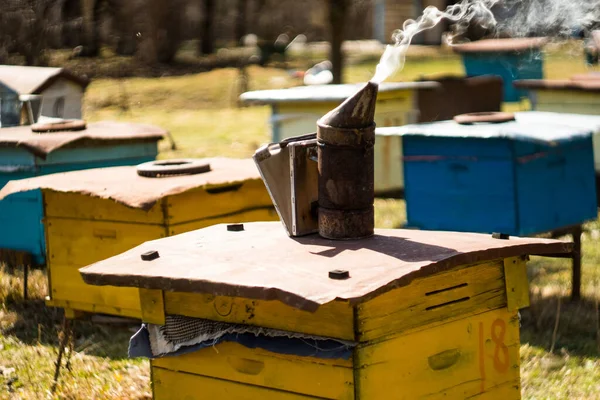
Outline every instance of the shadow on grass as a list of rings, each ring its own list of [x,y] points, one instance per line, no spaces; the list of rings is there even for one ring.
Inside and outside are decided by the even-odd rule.
[[[559,299],[560,297],[560,315],[554,347],[555,352],[563,350],[573,355],[600,358],[600,352],[598,338],[598,316],[595,301],[583,298],[580,302],[572,302],[568,297],[552,296],[539,296],[532,295],[530,307],[521,311],[521,342],[542,348],[548,351],[551,349]]]
[[[60,309],[47,307],[43,299],[47,290],[46,274],[43,269],[35,268],[31,270],[29,282],[29,300],[25,301],[23,297],[23,272],[21,267],[9,272],[6,268],[0,266],[0,335],[14,337],[24,344],[29,345],[35,345],[40,344],[58,347],[58,337],[62,327],[64,312]],[[106,357],[116,360],[127,358],[127,347],[130,335],[140,327],[138,323],[113,325],[94,323],[88,319],[76,320],[73,324],[75,331],[75,351],[93,356]]]
[[[38,299],[25,302],[12,302],[5,305],[6,312],[16,317],[7,328],[0,331],[4,336],[13,336],[23,343],[29,345],[40,344],[54,346],[59,346],[59,333],[62,329],[63,315],[62,309],[47,307],[43,300]],[[76,352],[99,357],[107,357],[113,360],[127,359],[127,348],[130,336],[140,327],[138,323],[127,323],[116,325],[94,323],[87,318],[72,321],[71,325],[74,329]]]

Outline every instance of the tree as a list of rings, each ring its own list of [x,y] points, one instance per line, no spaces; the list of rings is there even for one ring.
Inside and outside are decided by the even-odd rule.
[[[331,47],[330,54],[330,60],[332,64],[333,83],[338,84],[342,83],[342,77],[344,58],[343,60],[342,46],[344,35],[344,28],[348,12],[348,0],[329,0],[328,3],[329,8],[328,13],[330,29],[330,43]]]
[[[247,30],[246,22],[247,6],[248,2],[245,0],[237,0],[236,5],[236,15],[235,28],[234,35],[238,45],[241,43],[241,39],[246,35],[246,28]]]
[[[203,14],[203,18],[201,22],[199,54],[201,55],[205,55],[214,53],[215,49],[214,24],[216,7],[215,0],[204,0]]]
[[[21,54],[25,59],[26,65],[43,65],[47,62],[44,53],[47,43],[47,34],[50,28],[49,15],[52,4],[51,0],[5,0],[0,17],[0,45],[6,54]]]

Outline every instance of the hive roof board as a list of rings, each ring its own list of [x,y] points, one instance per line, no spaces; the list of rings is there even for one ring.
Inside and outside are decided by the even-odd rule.
[[[249,103],[254,102],[266,104],[289,102],[340,102],[353,95],[357,91],[365,85],[363,84],[343,84],[339,85],[325,85],[301,86],[285,89],[280,89],[253,91],[244,93],[240,96],[241,101]],[[379,87],[378,93],[391,93],[401,91],[420,89],[434,89],[439,87],[438,82],[432,82],[425,81],[421,82],[408,82],[382,83]]]
[[[84,281],[89,284],[124,286],[240,297],[254,299],[277,300],[296,308],[313,311],[322,305],[338,299],[357,303],[394,288],[409,284],[412,280],[462,265],[515,256],[568,253],[572,250],[572,244],[554,240],[511,237],[507,240],[493,239],[491,235],[482,234],[391,229],[376,229],[373,237],[361,240],[343,241],[326,240],[317,235],[289,238],[279,222],[244,223],[244,231],[231,232],[222,224],[158,240],[150,241],[119,255],[79,269]],[[344,280],[329,279],[328,272],[335,269],[348,270],[351,278]],[[158,251],[159,258],[149,261],[141,261],[141,254],[152,250]]]
[[[515,87],[525,89],[554,90],[567,90],[591,92],[600,92],[600,79],[580,79],[576,78],[576,79],[553,80],[543,79],[533,79],[515,80],[513,83]]]
[[[62,68],[38,67],[4,65],[0,65],[0,82],[12,89],[20,95],[33,94],[39,94],[58,79],[63,78],[74,82],[84,88],[89,84],[89,80],[85,78],[76,75]]]
[[[452,50],[458,53],[479,53],[522,52],[531,49],[538,49],[544,46],[548,42],[547,38],[540,37],[538,38],[510,38],[488,39],[479,40],[471,42],[453,45]]]
[[[558,142],[570,141],[583,137],[592,135],[595,128],[600,127],[599,120],[582,115],[539,112],[521,112],[515,114],[515,121],[500,123],[483,123],[468,125],[460,124],[452,120],[429,123],[414,124],[402,126],[377,128],[376,133],[383,136],[389,135],[393,136],[416,135],[421,136],[486,139],[491,138],[504,138],[522,141],[550,144]]]
[[[146,124],[111,122],[113,121],[103,121],[87,124],[86,130],[44,133],[33,133],[30,126],[23,126],[4,128],[0,129],[0,147],[23,148],[37,156],[45,159],[48,154],[61,148],[68,147],[76,147],[83,143],[87,145],[135,140],[161,140],[168,132],[157,126]]]
[[[31,178],[11,181],[0,190],[0,200],[15,193],[24,192],[37,189],[43,189],[66,193],[75,193],[111,200],[133,208],[148,210],[159,200],[167,196],[179,194],[200,187],[215,187],[244,181],[250,179],[260,179],[259,173],[253,161],[249,159],[210,158],[202,160],[209,163],[212,171],[194,175],[187,175],[152,178],[139,176],[135,166],[114,167],[93,169],[54,174]]]

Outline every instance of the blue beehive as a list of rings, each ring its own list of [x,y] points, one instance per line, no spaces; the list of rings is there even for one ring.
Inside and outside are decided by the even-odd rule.
[[[523,236],[569,227],[597,217],[592,136],[592,130],[546,123],[541,114],[536,122],[535,113],[528,113],[527,122],[514,121],[465,125],[450,121],[380,129],[378,134],[397,134],[403,136],[405,191],[408,225],[419,229],[465,231],[488,233],[497,232]]]
[[[521,38],[519,39],[496,39],[482,40],[453,46],[454,51],[461,54],[467,76],[497,75],[503,78],[504,102],[519,102],[526,92],[513,86],[513,81],[519,79],[543,79],[543,59],[541,49],[546,40],[542,38]]]
[[[157,143],[167,133],[159,127],[149,125],[108,122],[90,123],[85,130],[68,132],[34,133],[30,126],[4,128],[0,130],[0,188],[12,180],[68,171],[102,167],[132,165],[154,160],[158,153]],[[26,263],[43,264],[45,260],[45,243],[42,219],[43,207],[41,191],[37,190],[12,196],[0,202],[0,261],[11,263]]]

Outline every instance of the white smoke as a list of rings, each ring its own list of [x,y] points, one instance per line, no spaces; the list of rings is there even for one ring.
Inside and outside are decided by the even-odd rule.
[[[442,20],[448,20],[454,23],[454,34],[449,36],[449,40],[464,33],[472,22],[476,21],[479,27],[486,29],[493,29],[497,36],[520,37],[536,35],[567,36],[584,27],[588,28],[600,23],[600,0],[464,0],[459,3],[449,6],[446,10],[442,11],[432,6],[427,7],[419,18],[405,21],[402,29],[395,31],[392,37],[395,43],[387,46],[376,69],[375,75],[371,80],[377,84],[382,82],[403,68],[406,54],[414,36],[422,31],[433,28]]]

